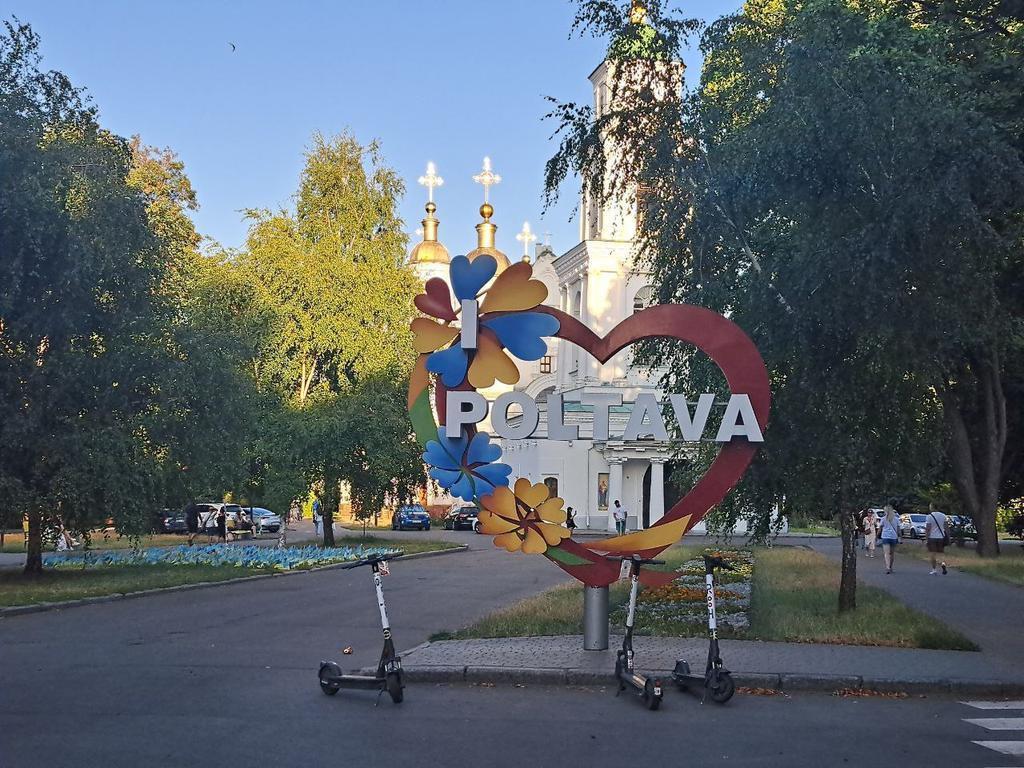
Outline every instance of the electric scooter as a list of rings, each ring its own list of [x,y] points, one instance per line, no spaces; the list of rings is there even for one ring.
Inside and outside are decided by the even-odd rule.
[[[638,593],[640,568],[644,565],[661,565],[666,561],[645,559],[635,554],[629,557],[605,556],[610,560],[630,563],[630,576],[631,586],[625,633],[622,646],[616,653],[615,676],[618,682],[617,696],[628,687],[641,698],[649,710],[657,710],[661,703],[663,694],[661,680],[637,673],[634,668],[634,650],[632,646],[636,602]]]
[[[380,690],[375,705],[379,704],[380,697],[386,689],[395,704],[402,702],[404,686],[402,676],[401,658],[396,654],[386,609],[382,586],[382,576],[389,573],[387,560],[401,556],[403,551],[385,554],[375,554],[367,558],[342,566],[345,570],[365,566],[371,567],[382,624],[384,641],[383,650],[374,676],[343,673],[336,662],[321,662],[319,670],[319,681],[321,689],[325,694],[333,696],[342,688]]]
[[[730,700],[735,691],[735,684],[729,671],[725,669],[720,655],[717,628],[714,571],[715,567],[734,571],[732,566],[719,557],[704,554],[706,591],[706,597],[710,643],[705,673],[701,676],[691,672],[689,664],[684,660],[677,660],[673,673],[673,679],[681,689],[695,692],[698,685],[702,688],[701,704],[709,697],[716,703],[723,704]]]

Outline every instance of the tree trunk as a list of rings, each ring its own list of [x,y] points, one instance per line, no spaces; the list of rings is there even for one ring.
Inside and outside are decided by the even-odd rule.
[[[974,521],[978,536],[978,555],[992,557],[1000,555],[996,523],[996,511],[1001,483],[1007,431],[1006,403],[997,353],[992,352],[972,365],[973,381],[966,375],[966,381],[946,387],[942,393],[943,410],[949,438],[949,453],[955,486],[966,511]],[[964,390],[972,384],[979,403],[965,416]]]
[[[842,546],[841,571],[841,577],[839,593],[839,613],[856,610],[857,547],[857,527],[856,512],[850,512],[844,509],[840,513],[840,522]]]
[[[42,535],[41,512],[37,509],[32,509],[27,513],[28,523],[28,535],[26,547],[27,554],[24,569],[25,575],[41,575],[43,570],[42,561]]]
[[[338,492],[339,482],[336,476],[329,474],[325,476],[322,510],[323,538],[323,547],[335,547],[335,542],[333,526],[335,510],[338,506],[339,496]]]

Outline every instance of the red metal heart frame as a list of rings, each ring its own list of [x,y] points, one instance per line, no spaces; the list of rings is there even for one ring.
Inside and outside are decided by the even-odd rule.
[[[689,305],[658,305],[636,313],[620,323],[602,338],[575,318],[555,308],[540,306],[531,311],[548,313],[559,320],[560,328],[556,336],[575,344],[603,363],[630,344],[649,338],[674,338],[694,345],[706,354],[722,371],[733,394],[748,394],[758,424],[763,434],[767,426],[770,408],[770,386],[766,365],[752,340],[735,324],[723,316],[705,308]],[[692,529],[715,505],[720,503],[741,478],[756,453],[757,445],[740,439],[722,445],[719,454],[699,482],[651,528],[674,522],[690,515],[686,530]],[[561,549],[587,561],[587,565],[579,566],[556,561],[562,568],[582,581],[595,586],[617,580],[619,567],[603,557],[600,540],[587,547],[569,538],[560,545]],[[435,393],[435,401],[440,423],[446,423],[445,404],[447,388],[438,380]],[[665,583],[675,575],[648,571],[644,582]],[[664,548],[637,551],[643,556],[654,556]],[[458,389],[470,389],[468,383]]]

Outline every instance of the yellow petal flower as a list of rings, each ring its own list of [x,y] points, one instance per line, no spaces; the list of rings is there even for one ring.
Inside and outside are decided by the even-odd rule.
[[[477,338],[478,348],[469,369],[468,380],[475,389],[483,389],[493,386],[496,380],[512,385],[518,382],[520,378],[519,370],[516,364],[505,352],[497,342],[486,333],[480,333]]]
[[[520,478],[516,481],[515,488],[515,496],[531,508],[536,508],[548,498],[549,491],[546,485],[540,483],[531,485],[530,481],[526,478]]]
[[[567,518],[565,511],[562,508],[563,500],[559,497],[553,497],[541,503],[536,509],[537,514],[541,520],[549,523],[558,524],[564,523]]]
[[[518,522],[507,519],[486,509],[479,510],[478,519],[481,533],[491,535],[502,534],[516,530],[519,526]]]
[[[536,525],[547,544],[552,546],[556,546],[564,539],[570,538],[572,532],[563,526],[543,523],[538,523]]]
[[[505,548],[507,551],[512,552],[518,551],[523,546],[523,542],[517,532],[510,532],[494,537],[494,545]]]
[[[526,537],[522,544],[522,551],[526,554],[541,554],[545,552],[548,545],[543,535],[532,526],[526,529]]]
[[[517,521],[518,517],[516,510],[515,498],[511,489],[506,486],[499,486],[495,488],[494,493],[481,497],[481,502],[485,509],[510,520]]]
[[[518,262],[508,268],[497,277],[487,293],[481,308],[481,313],[500,311],[518,311],[531,309],[538,306],[547,298],[548,292],[543,282],[532,278],[532,266],[524,262]]]
[[[421,353],[432,352],[442,348],[459,335],[460,331],[457,327],[443,325],[429,319],[420,317],[413,320],[411,326],[414,336],[414,348]]]

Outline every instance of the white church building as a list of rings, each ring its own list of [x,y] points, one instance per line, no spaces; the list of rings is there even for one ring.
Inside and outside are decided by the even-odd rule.
[[[560,339],[548,339],[548,355],[535,362],[518,362],[521,378],[514,388],[531,396],[540,406],[540,423],[534,437],[519,441],[501,440],[502,461],[512,466],[512,478],[527,477],[533,482],[544,482],[572,508],[580,530],[615,531],[612,508],[617,499],[628,512],[627,530],[643,529],[657,522],[680,495],[667,483],[679,446],[650,438],[625,442],[615,437],[623,434],[637,396],[648,392],[662,398],[657,386],[659,375],[631,365],[631,352],[625,349],[603,365],[579,348]],[[637,221],[636,202],[613,198],[602,203],[599,196],[584,193],[580,209],[579,243],[560,255],[544,245],[537,245],[532,261],[534,276],[549,288],[546,303],[575,317],[599,335],[604,335],[625,318],[649,305],[653,295],[652,277],[634,262]],[[431,166],[419,182],[431,190],[423,226],[423,239],[411,251],[410,264],[422,281],[438,276],[448,282],[449,253],[439,239],[433,190],[443,182]],[[488,188],[500,180],[485,159],[484,171],[473,179],[484,185],[485,201],[477,227],[478,247],[466,255],[471,259],[486,253],[497,259],[499,272],[510,265],[509,257],[496,248],[492,206],[486,202]],[[595,108],[599,115],[608,103],[616,64],[605,60],[591,75]],[[578,440],[548,440],[548,408],[561,400],[565,427],[578,426]],[[595,403],[609,400],[621,402],[608,410],[608,436],[594,434]],[[457,502],[435,488],[427,493],[430,505],[450,505]],[[499,383],[482,393],[489,401],[512,388]],[[534,238],[526,226],[517,238],[527,246]],[[678,69],[680,84],[683,64],[673,64]],[[487,422],[479,427],[490,432]]]

